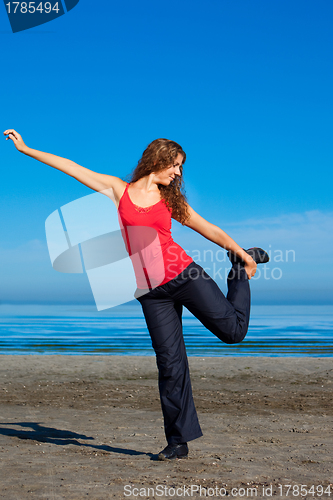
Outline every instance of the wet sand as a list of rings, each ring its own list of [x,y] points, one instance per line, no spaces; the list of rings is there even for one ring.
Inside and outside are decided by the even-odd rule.
[[[189,459],[160,462],[156,460],[156,453],[166,446],[157,387],[157,371],[154,357],[110,356],[4,356],[0,358],[1,381],[0,418],[0,456],[1,460],[0,497],[7,500],[32,498],[36,499],[183,498],[204,498],[204,490],[212,498],[271,497],[292,498],[329,498],[327,487],[331,484],[330,491],[333,498],[332,457],[333,443],[332,420],[332,358],[279,358],[247,357],[189,358],[194,397],[204,437],[190,443]],[[297,484],[307,487],[297,494]],[[320,485],[327,491],[322,496]],[[292,485],[288,495],[286,485]]]

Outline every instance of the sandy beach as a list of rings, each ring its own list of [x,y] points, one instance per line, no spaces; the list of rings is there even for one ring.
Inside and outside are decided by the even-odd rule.
[[[0,442],[1,462],[0,499],[34,499],[187,498],[216,497],[239,498],[243,497],[328,498],[328,486],[333,497],[332,458],[333,443],[332,422],[332,358],[279,358],[249,357],[189,358],[194,396],[204,437],[190,443],[189,459],[159,462],[155,455],[166,445],[158,393],[155,358],[127,356],[18,356],[2,355],[1,360]]]

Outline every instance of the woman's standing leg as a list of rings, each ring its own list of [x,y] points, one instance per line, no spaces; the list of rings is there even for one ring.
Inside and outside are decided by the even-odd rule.
[[[174,301],[170,295],[164,291],[162,286],[138,298],[142,306],[148,328],[156,355],[156,360],[159,373],[159,388],[166,438],[169,445],[184,443],[202,436],[202,432],[199,423],[193,399],[188,362],[183,336],[181,319],[182,311],[182,305],[178,302]]]

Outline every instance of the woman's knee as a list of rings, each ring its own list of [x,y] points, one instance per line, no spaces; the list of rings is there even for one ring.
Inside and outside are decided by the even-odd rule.
[[[213,333],[222,341],[227,344],[237,344],[243,341],[247,333],[247,326],[245,325],[236,325],[232,328],[227,330],[223,329],[217,329],[213,330]]]
[[[234,336],[226,341],[225,342],[225,343],[230,344],[236,344],[241,343],[244,339],[246,335],[246,331],[245,333],[239,333]]]

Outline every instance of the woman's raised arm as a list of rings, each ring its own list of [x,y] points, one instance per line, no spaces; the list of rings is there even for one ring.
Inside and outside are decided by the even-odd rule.
[[[188,209],[189,217],[185,225],[196,231],[207,239],[215,243],[225,249],[235,254],[243,260],[245,264],[245,269],[250,280],[255,273],[257,265],[250,255],[245,252],[231,237],[220,228],[206,220],[197,213],[188,204]]]
[[[119,178],[114,176],[98,173],[79,165],[71,160],[48,153],[39,151],[28,147],[24,142],[20,134],[13,129],[9,129],[3,132],[7,140],[12,140],[17,150],[41,162],[61,171],[77,180],[88,187],[96,191],[102,191],[111,188],[117,193],[126,183]]]

